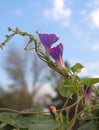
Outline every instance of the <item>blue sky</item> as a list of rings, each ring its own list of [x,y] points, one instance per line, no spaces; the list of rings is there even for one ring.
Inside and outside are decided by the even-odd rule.
[[[99,23],[99,0],[7,0],[1,0],[0,3],[0,41],[1,43],[4,39],[4,35],[7,34],[7,28],[10,26],[14,28],[19,27],[21,30],[26,31],[35,35],[35,30],[39,30],[39,32],[44,33],[56,33],[60,38],[59,42],[62,42],[64,47],[63,57],[64,61],[67,61],[72,65],[77,62],[78,62],[82,63],[85,67],[82,72],[80,76],[90,76],[92,77],[99,76]],[[0,51],[0,55],[1,63],[4,56],[7,52],[9,45],[7,45],[4,49]],[[20,43],[20,42],[24,43],[24,38],[20,38],[18,37],[12,40],[12,41]],[[3,75],[3,72],[0,68],[0,75]],[[0,77],[0,81],[2,80]]]

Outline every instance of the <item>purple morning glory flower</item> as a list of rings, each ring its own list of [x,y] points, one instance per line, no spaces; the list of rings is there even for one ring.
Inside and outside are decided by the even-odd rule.
[[[49,54],[50,53],[50,49],[52,44],[59,40],[59,37],[56,36],[56,34],[39,34],[39,37],[41,42],[44,46],[45,47],[45,51]]]
[[[85,104],[88,105],[90,104],[91,94],[92,90],[92,86],[89,86],[89,87],[85,84],[84,83],[84,88],[85,96],[84,94]]]
[[[63,53],[63,47],[62,43],[58,44],[57,46],[50,49],[50,56],[56,61],[59,66],[63,68],[64,67],[65,67],[62,57]]]

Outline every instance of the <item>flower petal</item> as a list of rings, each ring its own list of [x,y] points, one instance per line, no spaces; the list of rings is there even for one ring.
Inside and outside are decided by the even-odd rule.
[[[55,47],[51,48],[50,53],[51,57],[62,67],[64,67],[64,65],[62,57],[63,51],[63,46],[61,42],[60,44],[59,44]]]
[[[42,44],[44,45],[45,49],[49,51],[52,44],[59,40],[59,37],[56,36],[56,34],[39,34],[39,37]]]
[[[85,100],[85,104],[88,105],[90,104],[91,94],[92,90],[92,86],[90,86],[88,87],[85,83],[84,85],[84,89],[85,95],[84,96]]]

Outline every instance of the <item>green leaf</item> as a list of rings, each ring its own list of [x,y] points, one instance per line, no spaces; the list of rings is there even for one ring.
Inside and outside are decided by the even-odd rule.
[[[6,123],[1,123],[0,125],[0,129],[6,126],[8,124]]]
[[[96,130],[96,125],[94,121],[88,121],[90,122],[83,124],[85,125],[79,126],[81,127],[76,130]]]
[[[61,77],[58,89],[59,93],[64,97],[71,97],[72,95],[73,94],[82,89],[82,86],[74,85],[73,85],[69,79],[62,77]]]
[[[85,67],[81,64],[79,63],[74,64],[70,69],[72,70],[72,72],[76,73],[74,72],[78,73],[82,71],[80,70]]]
[[[38,123],[42,121],[49,120],[53,120],[54,122],[53,116],[51,115],[34,115],[32,121],[34,123]]]
[[[20,128],[20,130],[30,130],[27,128]],[[16,130],[18,130],[17,128]]]
[[[20,115],[16,117],[15,120],[14,127],[21,128],[29,128],[29,126],[33,123],[38,123],[39,125],[39,122],[47,120],[52,120],[53,121],[54,120],[52,116],[50,115],[36,115],[22,116]]]
[[[61,96],[66,97],[70,96],[70,93],[66,88],[67,83],[69,86],[70,82],[66,77],[66,79],[63,77],[61,77],[60,80],[58,90]]]
[[[28,128],[31,123],[32,125],[32,122],[33,116],[22,116],[20,115],[16,117],[15,120],[14,127],[21,128]]]
[[[29,130],[53,130],[57,128],[58,126],[59,128],[59,123],[53,120],[44,120],[46,121],[42,121],[36,124],[31,124],[29,128]]]
[[[66,88],[66,86],[59,86],[58,90],[59,90],[60,95],[64,97],[69,97],[70,96],[70,92],[69,89]]]
[[[59,127],[59,123],[55,121],[53,117],[50,115],[34,115],[34,117],[32,121],[34,124],[31,124],[29,128],[29,130],[45,130],[43,129],[48,130],[53,130],[58,127]]]
[[[14,127],[8,124],[5,126],[5,127],[0,129],[1,130],[13,130],[14,128]]]
[[[94,84],[99,82],[99,78],[86,78],[81,81],[88,86],[90,86]]]
[[[10,129],[13,130],[28,130],[28,128],[13,128],[15,129]],[[5,129],[4,128],[4,130],[5,130]]]
[[[64,86],[59,86],[58,91],[59,89],[60,94],[64,97],[69,97],[70,95],[70,97],[75,93],[82,89],[82,87],[70,85],[66,85]]]
[[[97,120],[99,118],[97,117],[96,117],[92,114],[90,113],[89,115],[88,113],[81,116],[82,121],[83,120],[86,121],[90,120],[88,121],[93,120]]]
[[[69,85],[67,86],[72,93],[74,93],[81,90],[82,88],[82,86]]]
[[[1,113],[0,114],[0,121],[11,125],[13,126],[14,122],[15,124],[13,116],[9,113],[3,112]]]

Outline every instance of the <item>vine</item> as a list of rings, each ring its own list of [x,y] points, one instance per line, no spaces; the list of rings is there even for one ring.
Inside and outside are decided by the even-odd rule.
[[[30,50],[34,50],[37,54],[39,58],[43,61],[53,70],[60,74],[60,76],[61,76],[58,90],[61,96],[65,97],[66,99],[65,103],[61,109],[57,110],[55,106],[51,106],[49,107],[49,111],[45,112],[38,111],[34,111],[34,108],[32,108],[32,112],[29,108],[28,111],[22,110],[24,111],[19,111],[7,108],[0,108],[0,120],[1,124],[0,127],[1,129],[5,128],[8,124],[13,127],[13,130],[24,130],[22,129],[29,130],[44,130],[42,129],[51,130],[70,130],[74,129],[75,130],[75,127],[78,121],[77,130],[91,129],[89,130],[98,130],[99,128],[99,115],[97,115],[97,110],[99,113],[99,103],[93,103],[91,99],[92,97],[92,92],[96,93],[96,97],[94,98],[98,99],[97,95],[99,94],[99,90],[94,86],[94,84],[99,82],[99,78],[87,78],[81,79],[78,75],[84,67],[81,63],[76,63],[72,66],[70,68],[66,67],[62,58],[63,50],[63,44],[61,43],[56,46],[52,48],[52,44],[54,44],[60,38],[55,34],[43,34],[36,31],[38,38],[35,38],[34,35],[22,31],[17,27],[15,30],[10,27],[9,26],[8,31],[11,33],[4,36],[7,38],[0,44],[0,48],[3,49],[6,44],[16,35],[24,36],[28,37],[28,41],[24,49],[27,51]],[[70,113],[74,108],[73,114],[72,118],[70,114]],[[33,46],[35,47],[31,48],[31,44],[35,45]],[[71,101],[73,101],[70,105],[69,102]],[[75,97],[75,102],[73,99],[73,97]],[[10,114],[17,114],[13,116]],[[44,49],[40,49],[42,48],[42,45]]]

